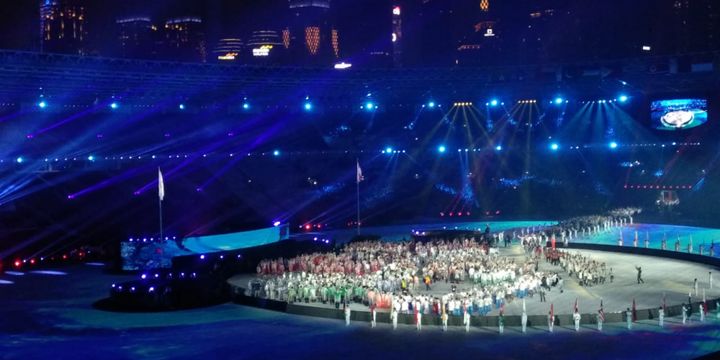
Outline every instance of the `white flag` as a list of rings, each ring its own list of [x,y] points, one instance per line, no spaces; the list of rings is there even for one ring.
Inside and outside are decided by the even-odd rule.
[[[356,179],[357,183],[359,183],[363,181],[364,179],[362,172],[362,170],[359,164],[359,159],[357,162],[357,168]]]
[[[164,199],[165,194],[163,176],[161,171],[159,167],[158,170],[158,193],[160,201],[163,201]]]

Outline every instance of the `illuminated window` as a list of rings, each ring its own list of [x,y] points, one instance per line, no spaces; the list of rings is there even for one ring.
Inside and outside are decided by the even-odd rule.
[[[288,29],[284,29],[282,32],[282,39],[284,47],[287,49],[290,47],[290,40],[291,42],[290,34],[290,30]]]
[[[317,55],[320,45],[320,27],[306,27],[305,30],[305,34],[306,46],[311,55]]]
[[[339,59],[339,37],[337,29],[333,29],[331,33],[331,37],[332,45],[335,57]]]
[[[485,12],[489,11],[489,0],[481,0],[480,5],[481,10]]]

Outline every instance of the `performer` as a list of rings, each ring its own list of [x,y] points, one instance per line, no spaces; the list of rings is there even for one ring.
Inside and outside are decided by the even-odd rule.
[[[548,317],[548,324],[549,332],[552,333],[553,331],[555,319],[552,309],[550,310]]]
[[[700,303],[699,309],[700,321],[703,322],[705,321],[705,308],[704,303]]]
[[[448,316],[447,312],[443,311],[441,316],[442,324],[442,329],[443,331],[447,331],[448,325]]]
[[[698,281],[696,277],[694,280],[693,289],[694,287],[695,296],[698,296]]]
[[[716,315],[717,319],[720,319],[720,301],[716,301],[716,313],[717,313]]]
[[[580,328],[580,324],[581,316],[578,311],[578,309],[576,309],[573,315],[573,318],[576,332],[579,332]]]
[[[635,266],[635,267],[637,271],[637,282],[638,284],[643,283],[644,285],[644,280],[642,278],[642,268],[638,266]]]
[[[393,330],[395,330],[397,329],[398,321],[398,312],[396,308],[394,307],[393,307],[390,314],[392,323]]]
[[[664,328],[664,321],[665,313],[663,307],[660,307],[658,311],[659,326],[662,328],[663,326]]]
[[[371,320],[371,328],[375,328],[376,326],[376,314],[377,316],[376,308],[376,304],[373,302],[370,307],[372,319]]]
[[[416,328],[419,332],[422,328],[422,313],[417,310],[417,307],[416,309],[416,314],[415,312],[416,318]]]
[[[601,301],[601,305],[597,315],[597,323],[598,331],[602,332],[603,322],[604,322],[605,318],[604,310],[602,304],[602,299]]]
[[[523,312],[521,316],[522,332],[522,333],[526,333],[527,321],[527,315],[525,311],[523,309]],[[719,315],[720,317],[720,313],[719,311]]]
[[[465,309],[463,316],[463,324],[464,322],[466,332],[468,332],[470,331],[471,319],[470,312]]]
[[[632,313],[630,309],[631,308],[627,308],[626,313],[627,328],[628,330],[632,330]]]
[[[501,310],[498,318],[499,334],[503,334],[504,332],[504,316],[502,308]]]
[[[344,310],[346,326],[350,326],[351,310],[349,306],[349,305],[346,305]]]
[[[682,324],[685,325],[687,321],[688,313],[687,305],[683,304],[682,309]]]

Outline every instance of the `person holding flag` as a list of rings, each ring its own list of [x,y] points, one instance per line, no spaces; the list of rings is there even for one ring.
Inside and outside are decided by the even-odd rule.
[[[627,328],[628,330],[632,330],[632,324],[633,314],[630,308],[627,308],[626,312],[625,316],[626,315]]]
[[[526,333],[527,323],[527,315],[526,311],[525,298],[523,298],[523,305],[521,318],[522,332],[522,333]]]
[[[663,302],[661,307],[659,308],[658,313],[659,325],[661,328],[664,327],[664,320],[666,308],[666,302],[665,293],[663,296]]]
[[[466,332],[468,332],[470,331],[471,319],[470,313],[465,305],[463,308],[463,323],[465,327]]]
[[[632,322],[637,322],[637,312],[635,299],[633,297],[632,310]]]
[[[503,334],[504,332],[504,302],[501,306],[499,316],[498,318],[499,334]]]
[[[397,329],[398,321],[398,314],[397,307],[395,306],[393,306],[391,310],[390,316],[391,318],[393,330],[395,330]]]
[[[554,309],[553,303],[551,303],[550,311],[548,317],[548,324],[549,332],[552,333],[553,333],[554,323],[555,322]]]
[[[442,331],[445,332],[447,331],[448,327],[448,317],[449,317],[447,313],[444,309],[444,307],[443,306],[442,316],[441,314],[442,327]]]
[[[576,298],[574,309],[573,318],[576,332],[579,332],[580,326],[581,315],[579,314],[578,299]]]
[[[700,313],[700,321],[703,322],[705,321],[705,316],[707,309],[707,304],[705,294],[705,290],[703,287],[703,300],[699,307]]]
[[[360,201],[359,188],[360,182],[364,181],[364,177],[362,171],[362,170],[359,164],[359,159],[356,159],[356,181],[357,209],[357,232],[359,235],[360,231]]]
[[[371,316],[371,328],[375,328],[376,326],[376,318],[377,312],[376,310],[377,306],[375,302],[373,301],[370,306]]]
[[[597,319],[598,331],[602,332],[603,323],[605,319],[605,314],[604,312],[602,298],[600,304],[600,308],[598,311]]]

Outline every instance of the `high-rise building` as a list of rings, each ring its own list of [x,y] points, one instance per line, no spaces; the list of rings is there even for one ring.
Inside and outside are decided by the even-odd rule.
[[[194,61],[205,62],[207,59],[207,48],[203,28],[203,24],[202,19],[195,17],[186,17],[182,18],[175,18],[167,20],[164,27],[165,37],[165,47],[166,53],[164,54],[169,60],[188,61]]]
[[[286,48],[280,34],[274,30],[258,30],[253,31],[247,42],[244,53],[248,55],[250,62],[263,64],[274,63],[278,63],[284,60],[286,53]]]
[[[151,59],[157,57],[157,52],[159,39],[157,27],[153,25],[150,17],[138,16],[132,17],[120,18],[116,20],[116,24],[118,31],[118,38],[120,46],[120,52],[122,57]]]
[[[212,50],[213,60],[221,62],[235,62],[241,60],[241,55],[243,52],[244,47],[244,43],[242,39],[236,38],[223,38],[218,41],[216,45]]]
[[[290,17],[290,25],[283,33],[283,45],[288,48],[295,62],[313,65],[325,65],[331,63],[340,57],[340,47],[341,41],[339,32],[332,25],[330,11],[330,0],[289,0]]]
[[[74,54],[83,55],[87,52],[87,34],[85,12],[85,8],[80,0],[41,0],[40,5],[40,15],[41,39],[40,46],[41,52]]]

